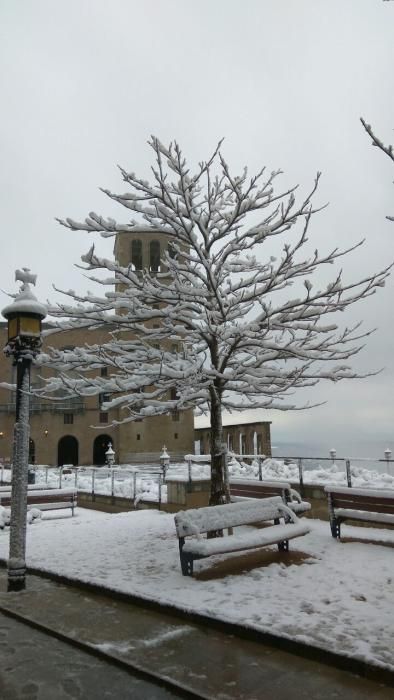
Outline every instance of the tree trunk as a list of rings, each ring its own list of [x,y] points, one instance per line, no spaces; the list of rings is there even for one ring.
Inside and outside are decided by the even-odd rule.
[[[211,437],[210,441],[211,449],[211,492],[209,505],[218,505],[230,502],[229,483],[227,469],[226,447],[223,442],[222,411],[220,396],[214,388],[211,392],[210,414],[211,420]]]

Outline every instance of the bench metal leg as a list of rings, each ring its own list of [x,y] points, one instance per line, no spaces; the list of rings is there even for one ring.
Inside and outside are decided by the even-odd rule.
[[[331,517],[330,521],[330,525],[332,536],[333,538],[340,539],[340,521],[335,518],[336,517]]]
[[[185,553],[180,552],[180,556],[182,573],[185,576],[192,576],[193,574],[193,559],[192,555]]]
[[[184,538],[179,538],[179,547],[180,559],[182,574],[185,576],[193,576],[193,555],[189,553],[183,551],[183,548],[185,540]]]
[[[279,542],[278,545],[278,550],[287,552],[289,549],[289,544],[288,540],[284,540],[286,541]]]

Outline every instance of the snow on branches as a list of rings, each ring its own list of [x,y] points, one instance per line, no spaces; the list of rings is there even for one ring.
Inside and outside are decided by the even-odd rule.
[[[62,388],[70,394],[110,393],[106,408],[121,408],[120,421],[195,407],[211,412],[212,456],[221,453],[221,410],[264,408],[295,409],[295,403],[287,403],[284,397],[298,388],[314,386],[321,379],[337,381],[358,376],[347,362],[359,351],[368,332],[361,332],[358,325],[339,329],[336,313],[375,293],[389,275],[389,267],[354,282],[345,280],[341,271],[321,289],[310,281],[318,269],[341,260],[360,244],[342,250],[335,248],[324,254],[308,251],[308,236],[312,215],[319,210],[311,203],[320,179],[318,174],[308,195],[297,202],[296,188],[281,191],[276,187],[281,171],[267,172],[265,168],[250,177],[246,168],[238,177],[232,174],[222,154],[220,142],[209,159],[192,174],[177,142],[166,147],[154,136],[149,143],[155,157],[151,183],[121,168],[127,191],[121,195],[103,189],[104,194],[138,216],[124,225],[91,213],[81,224],[71,219],[58,220],[71,230],[94,231],[105,237],[133,233],[158,232],[169,243],[158,270],[140,269],[98,256],[92,247],[82,260],[92,279],[107,290],[104,294],[79,295],[72,291],[65,292],[71,301],[49,309],[63,328],[108,328],[108,340],[99,346],[87,344],[72,351],[52,351],[41,360],[57,369],[59,374],[48,381],[43,393],[47,395]],[[274,258],[269,241],[285,237],[280,254]],[[101,366],[109,369],[106,377],[94,375]],[[94,270],[110,274],[105,280],[95,277]]]
[[[377,147],[387,155],[390,159],[394,161],[394,150],[392,144],[386,145],[377,137],[372,128],[370,124],[367,124],[363,118],[359,118],[364,128],[371,138],[372,140],[372,145]],[[394,216],[386,216],[387,220],[394,221]]]

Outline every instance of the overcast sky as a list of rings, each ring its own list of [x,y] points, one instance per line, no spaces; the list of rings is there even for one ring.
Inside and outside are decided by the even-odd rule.
[[[91,210],[126,221],[127,216],[98,190],[98,186],[124,191],[116,163],[147,177],[152,158],[146,142],[152,132],[166,142],[177,138],[192,165],[208,156],[221,136],[225,136],[224,154],[234,172],[247,164],[253,172],[263,165],[284,170],[283,186],[299,183],[302,194],[310,187],[317,170],[323,174],[316,202],[331,204],[312,224],[313,243],[322,253],[335,245],[349,245],[366,236],[366,244],[343,264],[348,280],[381,268],[394,259],[394,225],[384,218],[394,212],[393,163],[371,144],[358,119],[363,115],[385,142],[394,142],[394,3],[377,0],[56,0],[0,0],[0,133],[1,289],[15,291],[14,269],[26,265],[38,274],[37,297],[57,299],[50,285],[85,290],[89,286],[74,265],[91,244],[91,235],[69,232],[55,222],[54,217],[70,216],[80,221]],[[394,352],[393,327],[394,277],[384,289],[355,310],[344,320],[364,319],[367,327],[379,327],[356,364],[362,369],[386,368],[378,377],[335,385],[323,384],[304,398],[328,403],[307,413],[259,415],[272,421],[273,442],[315,442],[323,453],[330,447],[357,452],[357,442],[374,441],[394,447]],[[113,242],[99,242],[99,251],[111,253]]]

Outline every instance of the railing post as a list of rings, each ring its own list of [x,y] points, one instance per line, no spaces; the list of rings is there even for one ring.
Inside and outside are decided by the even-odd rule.
[[[391,451],[388,447],[384,452],[385,457],[386,461],[387,469],[387,474],[391,475],[390,474],[390,460],[392,452]]]
[[[258,476],[260,481],[262,481],[262,461],[261,457],[258,457]]]
[[[346,470],[347,484],[350,489],[352,487],[351,476],[351,469],[350,460],[348,459],[346,459]]]
[[[111,496],[113,500],[115,494],[114,493],[114,484],[115,470],[112,469],[111,472]]]
[[[59,468],[59,490],[62,486],[62,480],[63,468],[61,465]]]
[[[304,495],[304,491],[303,472],[303,465],[302,458],[299,458],[298,461],[299,481],[300,495],[302,496]]]
[[[188,467],[188,480],[189,484],[191,483],[192,479],[192,462],[191,457],[188,457],[187,463]]]
[[[158,478],[158,501],[159,511],[161,508],[161,504],[162,490],[161,486],[162,487],[161,475],[159,473]]]
[[[78,467],[76,467],[75,470],[75,481],[74,485],[75,489],[77,489],[78,483]]]
[[[49,469],[48,464],[45,468],[45,482],[46,486],[48,482],[48,467]]]
[[[137,473],[138,472],[134,471],[133,476],[133,499],[135,502],[136,492],[136,485]]]
[[[1,466],[1,482],[3,482],[4,472],[4,464],[2,461]]]
[[[95,492],[95,470],[96,469],[92,468],[92,481],[91,488],[92,496],[92,500],[94,500]]]

